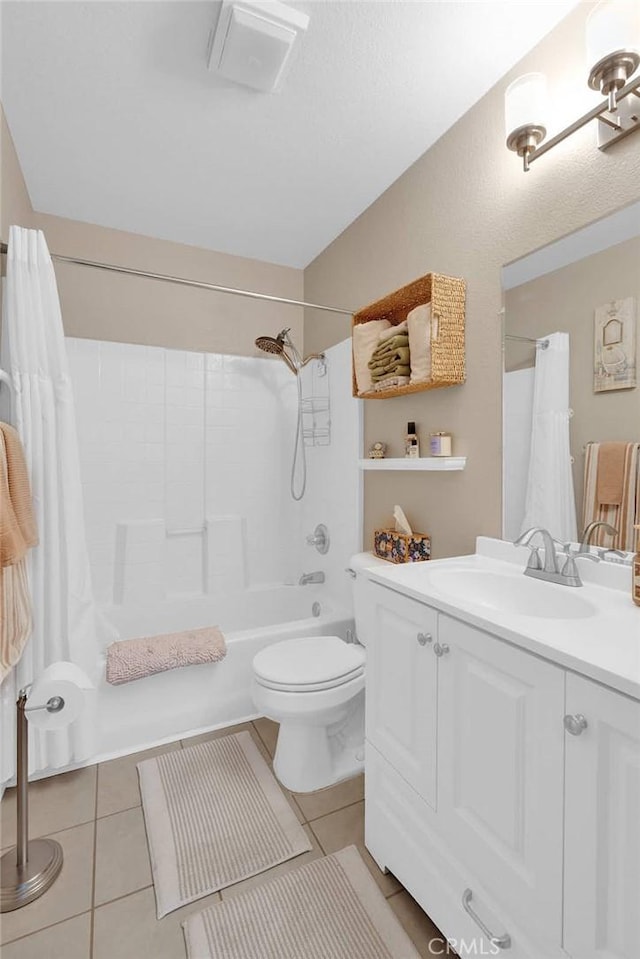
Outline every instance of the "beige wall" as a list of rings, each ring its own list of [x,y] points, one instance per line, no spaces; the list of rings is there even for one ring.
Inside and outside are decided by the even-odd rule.
[[[394,503],[401,502],[415,528],[432,534],[434,555],[439,557],[472,551],[477,534],[501,535],[501,266],[640,197],[640,143],[633,136],[605,154],[596,150],[594,126],[585,128],[535,163],[529,173],[523,174],[519,160],[504,147],[503,91],[510,81],[529,69],[545,71],[556,103],[564,111],[559,126],[585,111],[584,21],[590,5],[584,4],[575,11],[470,111],[305,270],[305,299],[358,308],[430,270],[467,278],[467,384],[389,400],[365,401],[365,448],[376,439],[389,443],[391,454],[400,455],[407,420],[416,420],[423,445],[430,431],[449,430],[454,434],[454,453],[469,457],[466,471],[459,473],[372,473],[365,476],[365,546],[370,546],[373,527],[389,524]],[[349,319],[308,312],[305,321],[306,349],[318,350],[349,335]]]
[[[571,446],[574,459],[574,480],[579,529],[581,525],[583,494],[584,446],[588,441],[640,441],[640,388],[600,393],[593,392],[594,309],[612,300],[633,296],[640,303],[640,238],[634,238],[505,292],[505,328],[509,333],[537,337],[557,330],[570,333],[570,400],[574,413],[571,423]],[[509,370],[532,366],[535,359],[535,351],[531,345],[512,341],[505,341],[505,368]]]
[[[259,355],[253,342],[260,333],[274,334],[287,325],[301,350],[303,343],[302,309],[92,269],[58,262],[56,268],[65,332],[72,336],[246,355]],[[6,242],[10,224],[42,228],[51,252],[266,293],[293,299],[303,299],[303,271],[52,216],[33,212],[7,125],[2,114],[2,168],[0,184],[2,239]]]
[[[275,334],[284,326],[291,327],[293,335],[302,348],[303,318],[301,309],[151,280],[58,263],[56,269],[66,334],[74,336],[245,355],[258,355],[253,342],[260,333]],[[58,253],[237,288],[242,288],[295,299],[302,299],[302,271],[87,224],[54,216],[35,214],[35,224],[44,231],[50,249]]]
[[[0,238],[6,242],[10,225],[16,223],[29,227],[32,223],[33,211],[13,142],[2,108],[0,103]]]

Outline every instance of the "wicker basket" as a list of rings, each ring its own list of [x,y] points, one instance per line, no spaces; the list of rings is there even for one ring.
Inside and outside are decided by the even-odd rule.
[[[424,383],[395,387],[387,390],[358,393],[354,366],[353,371],[353,395],[369,399],[382,399],[437,388],[461,384],[465,381],[465,301],[466,285],[463,279],[430,273],[355,313],[353,317],[353,325],[386,318],[393,326],[401,323],[414,308],[423,304],[431,303],[431,381]]]

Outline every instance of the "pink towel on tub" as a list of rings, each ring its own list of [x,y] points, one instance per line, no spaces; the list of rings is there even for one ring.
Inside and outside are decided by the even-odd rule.
[[[221,661],[226,655],[226,644],[224,636],[217,627],[207,627],[192,630],[114,642],[107,648],[106,671],[107,682],[114,685],[122,684],[143,678],[164,671],[190,665]]]

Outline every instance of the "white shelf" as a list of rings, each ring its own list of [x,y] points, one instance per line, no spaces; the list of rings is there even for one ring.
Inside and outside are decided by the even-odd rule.
[[[423,457],[415,459],[407,458],[359,459],[359,467],[363,470],[397,470],[420,471],[459,471],[464,469],[466,465],[466,457]]]

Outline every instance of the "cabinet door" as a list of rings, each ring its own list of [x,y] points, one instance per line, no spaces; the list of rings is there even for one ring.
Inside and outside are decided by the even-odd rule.
[[[367,738],[415,790],[435,808],[436,776],[436,707],[437,659],[433,651],[436,636],[437,614],[431,608],[376,584],[370,584],[370,601],[368,605],[368,622],[366,714]]]
[[[506,913],[543,946],[560,947],[562,934],[562,876],[564,671],[490,635],[441,614],[439,621],[439,641],[444,652],[439,664],[438,812],[448,843],[470,873],[469,886],[475,894],[474,876],[481,896],[483,890],[504,906]]]
[[[640,703],[583,678],[567,674],[567,707],[568,724],[574,733],[566,732],[565,883],[565,950],[576,959],[637,959],[640,955]],[[586,718],[587,728],[575,724],[575,716]]]

